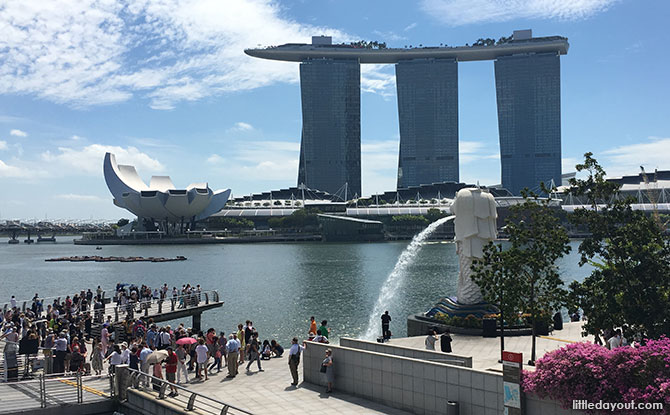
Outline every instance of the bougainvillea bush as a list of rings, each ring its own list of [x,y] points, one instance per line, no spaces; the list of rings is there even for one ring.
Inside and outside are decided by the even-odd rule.
[[[658,340],[648,340],[645,345],[636,348],[622,347],[612,350],[590,343],[574,343],[546,354],[536,362],[536,371],[523,371],[522,386],[525,392],[534,393],[540,397],[553,399],[562,403],[564,408],[571,408],[573,400],[586,400],[590,402],[649,402],[663,402],[665,407],[664,413],[670,413],[670,339],[663,337]],[[626,414],[651,413],[631,410]]]

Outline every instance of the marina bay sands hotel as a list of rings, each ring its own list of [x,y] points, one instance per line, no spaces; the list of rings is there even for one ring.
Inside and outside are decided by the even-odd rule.
[[[303,122],[299,165],[298,184],[330,193],[341,192],[345,186],[350,197],[361,193],[360,64],[395,64],[400,134],[400,147],[397,188],[448,181],[459,182],[458,62],[494,60],[499,132],[502,185],[516,195],[524,188],[537,189],[540,182],[561,184],[561,141],[560,56],[567,53],[569,45],[567,39],[559,36],[533,38],[530,30],[521,30],[505,41],[490,45],[455,47],[387,48],[367,48],[356,45],[334,44],[329,36],[314,36],[311,44],[287,44],[270,48],[244,50],[250,56],[267,59],[300,62],[302,117]]]

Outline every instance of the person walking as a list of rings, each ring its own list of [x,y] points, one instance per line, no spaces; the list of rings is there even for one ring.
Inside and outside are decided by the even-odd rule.
[[[188,377],[188,373],[186,365],[186,357],[188,354],[184,348],[184,344],[179,344],[175,352],[178,359],[177,366],[177,374],[176,376],[177,380],[177,384],[181,384],[181,375],[183,372],[185,384],[189,382]]]
[[[303,340],[303,346],[299,345],[297,337],[292,338],[292,344],[289,350],[289,357],[288,362],[291,375],[292,375],[293,381],[291,384],[294,386],[298,386],[298,368],[300,361],[300,356],[305,347],[305,343]]]
[[[332,388],[334,381],[334,373],[332,353],[332,349],[328,349],[324,352],[326,356],[322,363],[321,372],[325,374],[327,384],[327,388],[326,393],[332,393]]]
[[[149,374],[150,365],[147,361],[148,356],[154,351],[147,346],[146,342],[142,342],[142,349],[140,352],[140,371],[146,374]],[[150,384],[149,377],[145,376],[144,379],[144,384],[147,388]]]
[[[94,340],[94,344],[92,348],[92,351],[90,359],[91,366],[96,375],[101,375],[103,368],[103,362],[102,347],[101,343]]]
[[[207,362],[209,358],[209,348],[205,345],[205,341],[202,337],[198,341],[198,345],[195,350],[197,359],[196,362],[196,377],[199,379],[203,379],[202,372],[204,372],[204,380],[207,381],[208,379]]]
[[[392,320],[390,314],[389,316],[389,311],[385,311],[385,313],[381,316],[382,328],[382,336],[383,340],[386,340],[390,338],[390,335],[388,334],[391,320]]]
[[[227,348],[228,360],[227,364],[228,368],[228,377],[231,378],[235,377],[237,375],[238,359],[238,354],[240,347],[240,343],[236,338],[236,334],[230,334],[229,339],[226,346]]]
[[[178,356],[173,352],[172,345],[167,347],[168,356],[165,362],[165,368],[166,378],[169,383],[170,381],[170,387],[171,393],[168,395],[172,397],[179,395],[178,394],[177,388],[174,386],[177,369],[178,361]]]
[[[259,372],[263,371],[261,366],[260,355],[260,346],[258,340],[258,332],[253,332],[250,339],[249,348],[249,353],[250,357],[246,369],[249,372],[251,364],[255,361],[257,361],[258,368]]]

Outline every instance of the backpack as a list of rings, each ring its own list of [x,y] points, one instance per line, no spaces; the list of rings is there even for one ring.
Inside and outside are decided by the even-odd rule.
[[[291,360],[292,358],[296,365],[299,365],[300,361],[300,358],[301,350],[302,349],[298,348],[298,352],[297,353],[290,356],[290,358]]]

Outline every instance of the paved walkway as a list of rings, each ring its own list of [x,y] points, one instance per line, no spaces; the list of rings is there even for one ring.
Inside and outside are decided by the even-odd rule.
[[[490,369],[497,370],[503,370],[498,362],[500,355],[500,338],[484,338],[480,336],[467,336],[452,333],[452,349],[455,354],[473,357],[473,368],[484,370]],[[581,328],[584,322],[564,323],[563,330],[552,331],[549,336],[536,338],[536,360],[546,353],[564,346],[569,342],[594,341],[594,336],[581,337]],[[515,336],[513,337],[505,337],[505,347],[507,351],[523,353],[524,364],[530,359],[532,336]],[[389,343],[414,348],[425,349],[425,336],[410,337],[393,339]],[[523,365],[525,369],[534,370],[533,366]],[[439,348],[439,342],[435,346]]]
[[[286,356],[281,358],[275,358],[268,361],[262,361],[263,372],[259,372],[255,361],[250,372],[246,372],[246,363],[240,366],[239,374],[233,379],[226,378],[227,369],[223,369],[220,373],[211,376],[207,382],[195,382],[185,385],[192,390],[250,411],[256,414],[274,414],[278,413],[335,415],[336,414],[389,414],[402,415],[410,413],[335,391],[331,394],[325,394],[325,388],[309,384],[302,383],[302,361],[299,368],[300,382],[297,388],[291,385],[292,380],[289,370]]]

